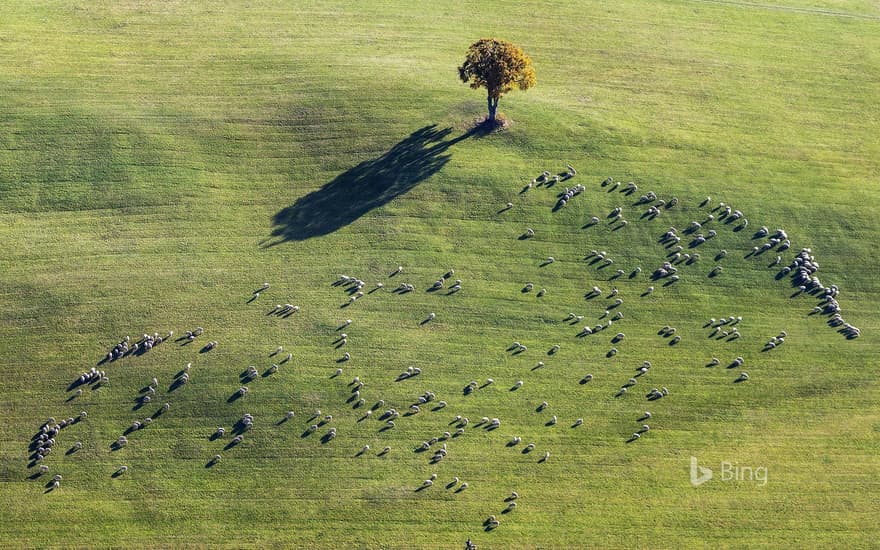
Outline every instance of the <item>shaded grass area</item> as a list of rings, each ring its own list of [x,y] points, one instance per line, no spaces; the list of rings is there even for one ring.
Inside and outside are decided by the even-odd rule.
[[[75,5],[49,3],[6,8],[0,59],[0,241],[0,352],[7,370],[1,386],[8,416],[0,426],[0,537],[9,544],[183,545],[365,547],[455,547],[470,537],[482,547],[649,546],[660,540],[682,546],[871,545],[877,487],[877,383],[873,373],[878,285],[871,271],[876,218],[878,46],[874,8],[858,2],[779,2],[786,10],[734,3],[497,3],[477,8],[319,2],[297,8],[261,1],[248,7],[126,3]],[[669,254],[656,241],[668,228],[703,219],[720,200],[744,211],[752,229],[784,227],[794,242],[784,261],[804,245],[814,249],[823,283],[840,285],[844,317],[864,330],[862,339],[846,341],[809,312],[815,301],[792,295],[790,282],[773,280],[772,257],[745,258],[754,242],[724,224],[672,287],[646,278]],[[495,33],[523,45],[537,65],[539,87],[501,100],[512,127],[482,139],[464,139],[484,100],[458,83],[453,69],[471,40]],[[199,325],[207,332],[189,346],[173,342],[105,366],[111,383],[69,401],[68,384],[126,334],[192,330]],[[62,431],[46,477],[28,481],[27,443],[44,418],[73,416],[88,409],[88,419]],[[363,378],[366,408],[381,399],[402,412],[428,389],[450,405],[402,419],[388,432],[349,403],[353,376]],[[695,490],[688,481],[689,456],[714,469],[723,461],[769,468],[769,484],[711,482]],[[499,431],[468,428],[437,466],[415,447],[444,432],[458,415],[502,419]],[[518,192],[543,170],[561,171],[570,161],[587,190],[553,213],[562,184]],[[249,364],[264,373],[278,344],[295,354],[276,374],[251,381],[248,395],[227,404]],[[613,285],[619,288],[624,318],[607,332],[576,339],[582,325],[599,323]],[[329,285],[342,273],[386,286],[349,306],[346,291]],[[704,322],[725,315],[743,315],[738,342],[710,340]],[[682,202],[651,222],[634,202],[649,189]],[[132,422],[153,414],[166,400],[172,407],[115,453],[108,447]],[[229,429],[247,412],[256,422],[238,446],[209,439],[219,425]],[[424,291],[451,267],[464,284],[461,293]],[[612,397],[646,359],[653,367],[623,398]],[[634,197],[599,186],[608,175],[640,186]],[[135,412],[135,399],[155,375],[160,395]],[[616,263],[603,270],[583,259],[593,249],[607,251]],[[645,409],[653,412],[649,434],[627,446]],[[170,393],[166,389],[187,362],[193,362],[190,383]],[[664,325],[676,326],[683,341],[674,347],[656,333]],[[315,408],[334,419],[305,438]],[[630,225],[616,232],[606,216],[619,205]],[[654,386],[670,388],[671,396],[650,404],[643,395]],[[276,303],[302,306],[290,317],[266,315]],[[767,354],[760,347],[783,329],[787,344]],[[335,350],[338,323],[349,317],[348,344]],[[516,512],[500,514],[512,490],[521,494]],[[617,330],[627,333],[616,356],[606,357]],[[44,496],[43,483],[63,473],[62,487]],[[609,280],[614,270],[638,268],[642,276]],[[471,486],[459,493],[444,488],[454,475]],[[503,518],[498,530],[481,529],[489,513]],[[517,356],[503,351],[516,339],[530,348]],[[833,17],[814,9],[860,13],[862,18]],[[466,383],[496,382],[465,397]],[[429,490],[414,490],[434,472],[439,482]],[[422,369],[417,377],[394,381],[409,366]],[[391,293],[402,281],[416,286],[410,294]],[[569,312],[584,316],[583,324],[562,323]],[[746,360],[741,370],[724,368],[737,355]],[[600,299],[583,298],[595,284],[604,290]],[[69,456],[62,452],[79,439],[85,448]],[[69,522],[72,509],[95,522]],[[752,376],[745,384],[732,383],[742,369]],[[518,240],[527,226],[537,230],[534,239]],[[719,278],[706,277],[716,263],[725,267]],[[264,280],[272,287],[247,304]],[[210,339],[220,342],[214,351],[198,353]],[[321,443],[331,426],[339,436]]]

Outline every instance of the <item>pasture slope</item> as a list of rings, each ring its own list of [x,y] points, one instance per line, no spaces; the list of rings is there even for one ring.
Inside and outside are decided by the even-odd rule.
[[[880,11],[874,2],[847,0],[608,2],[277,2],[3,2],[0,30],[0,384],[0,547],[175,547],[460,548],[469,537],[482,548],[875,546],[880,475],[876,254],[880,164]],[[455,69],[469,43],[483,36],[500,36],[523,46],[536,63],[538,87],[501,100],[512,127],[489,137],[467,132],[484,107],[484,96],[458,83]],[[776,280],[775,251],[747,258],[761,225],[786,230],[793,248],[780,254],[786,266],[803,246],[812,249],[823,285],[838,284],[843,317],[863,332],[849,341],[812,311],[816,297],[795,296],[790,277]],[[703,220],[720,200],[743,212],[751,225],[741,232],[717,219],[704,226],[719,233],[697,249],[699,262],[678,264],[678,283],[648,280],[671,252],[656,242],[668,228]],[[101,366],[110,382],[78,396],[67,386],[125,336],[199,327],[206,333],[187,346],[176,340]],[[42,477],[27,459],[31,437],[48,417],[72,418],[84,409],[89,418],[61,430]],[[398,418],[392,430],[375,418],[357,422],[378,399],[403,412],[427,390],[449,405]],[[416,447],[449,430],[455,414],[472,419],[437,465]],[[597,325],[618,286],[623,317],[607,330],[578,339],[581,325]],[[246,412],[255,422],[239,446],[208,439],[217,426],[231,427]],[[634,202],[647,190],[680,203],[651,221]],[[571,182],[519,191],[543,170],[563,171],[569,162],[579,171]],[[739,340],[709,338],[707,319],[741,315]],[[109,447],[133,421],[155,413],[164,401],[172,406],[116,452]],[[723,462],[768,470],[767,482],[722,480]],[[342,273],[365,280],[364,297],[347,307],[348,293],[332,284]],[[692,455],[716,477],[697,488],[688,480]],[[463,290],[425,291],[451,267]],[[242,399],[230,399],[250,364],[260,372]],[[614,396],[646,359],[653,366],[626,395]],[[152,402],[136,410],[136,398],[154,376],[160,382]],[[600,184],[607,176],[640,187],[634,197]],[[586,189],[554,212],[558,192],[578,183]],[[644,410],[652,411],[651,430],[627,444]],[[264,378],[279,344],[293,359]],[[169,392],[174,375],[191,361],[190,383]],[[604,270],[584,257],[603,250],[616,262]],[[355,375],[364,381],[362,408],[349,401]],[[619,205],[629,225],[617,231],[606,216]],[[308,436],[314,409],[334,419]],[[339,321],[350,318],[345,347],[334,348]],[[276,303],[301,306],[290,316],[267,315]],[[762,345],[784,329],[786,344],[764,353]],[[473,426],[484,416],[502,421],[497,431]],[[656,333],[665,325],[677,327],[678,345]],[[652,403],[644,396],[655,385],[670,394]],[[519,493],[517,509],[502,515],[510,491]],[[419,376],[394,381],[408,367],[421,369]],[[514,340],[529,348],[518,355],[505,351]],[[44,489],[55,473],[64,476],[58,489]],[[496,381],[465,396],[466,384]],[[562,322],[570,312],[585,318],[575,325]],[[608,358],[617,331],[627,334]],[[415,491],[434,472],[434,487]],[[446,489],[455,476],[467,490]],[[264,280],[272,286],[248,303]],[[391,292],[403,281],[415,291]],[[484,530],[489,514],[501,525]],[[594,285],[603,297],[584,299]]]

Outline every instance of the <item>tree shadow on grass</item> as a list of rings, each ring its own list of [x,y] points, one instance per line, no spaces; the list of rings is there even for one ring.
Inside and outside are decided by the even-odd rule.
[[[300,241],[329,234],[352,223],[368,212],[384,205],[407,192],[442,169],[452,156],[446,152],[450,146],[479,133],[476,129],[447,140],[452,128],[437,129],[436,125],[429,125],[417,130],[377,158],[365,161],[339,175],[321,188],[297,199],[295,203],[274,214],[272,238],[262,245],[269,247],[288,241]]]

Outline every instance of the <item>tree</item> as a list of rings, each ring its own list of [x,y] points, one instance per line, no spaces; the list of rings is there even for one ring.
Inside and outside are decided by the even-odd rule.
[[[477,41],[469,47],[464,64],[458,67],[460,79],[474,90],[484,86],[487,90],[488,122],[494,123],[499,100],[506,93],[516,88],[524,91],[535,85],[536,79],[531,60],[521,48],[505,40],[488,38]]]

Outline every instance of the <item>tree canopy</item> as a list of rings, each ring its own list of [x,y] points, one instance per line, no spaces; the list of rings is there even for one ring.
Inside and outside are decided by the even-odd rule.
[[[474,89],[478,89],[482,87],[487,89],[488,121],[494,122],[498,103],[501,97],[514,89],[527,90],[536,84],[535,72],[531,60],[520,47],[505,40],[490,38],[483,38],[472,44],[468,49],[464,63],[458,68],[460,79]]]

